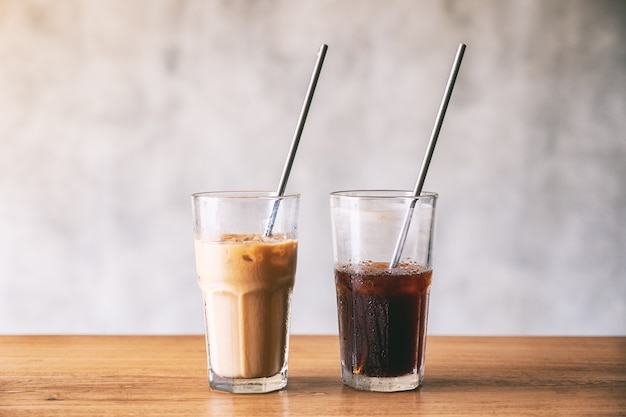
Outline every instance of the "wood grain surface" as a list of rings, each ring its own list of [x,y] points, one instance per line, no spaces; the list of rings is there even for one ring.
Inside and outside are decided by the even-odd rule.
[[[300,415],[305,416],[404,416],[409,415],[432,416],[522,416],[526,415],[575,416],[626,416],[626,337],[428,337],[425,382],[420,390],[398,393],[374,393],[357,391],[341,385],[337,336],[292,336],[289,365],[289,383],[285,390],[268,394],[238,395],[210,391],[207,381],[204,336],[0,336],[0,416],[197,416],[213,415],[228,416]]]

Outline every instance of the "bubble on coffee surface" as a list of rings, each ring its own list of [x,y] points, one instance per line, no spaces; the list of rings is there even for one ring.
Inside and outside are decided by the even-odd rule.
[[[374,276],[402,276],[422,273],[430,270],[431,268],[422,264],[412,261],[401,261],[396,268],[390,269],[387,262],[379,262],[371,260],[366,260],[364,261],[356,262],[350,261],[346,263],[337,265],[336,268],[339,271],[352,274],[353,275]]]
[[[265,236],[257,234],[236,234],[224,234],[220,236],[218,242],[223,243],[268,243],[281,242],[289,239],[287,234],[281,233],[277,234],[273,234],[269,236]]]

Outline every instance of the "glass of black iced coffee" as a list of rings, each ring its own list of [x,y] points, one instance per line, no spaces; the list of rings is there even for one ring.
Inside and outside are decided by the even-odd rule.
[[[402,391],[415,389],[421,385],[423,377],[429,295],[432,276],[432,252],[437,194],[424,192],[415,198],[411,191],[377,190],[333,192],[330,196],[333,237],[335,279],[337,298],[342,376],[343,383],[357,389],[371,391]],[[391,262],[402,228],[409,225],[397,265]]]

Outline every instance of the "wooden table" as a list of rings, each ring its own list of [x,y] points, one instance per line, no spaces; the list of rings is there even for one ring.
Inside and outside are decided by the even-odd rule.
[[[0,416],[96,416],[100,415],[175,416],[235,415],[250,416],[279,415],[332,416],[381,415],[388,416],[507,415],[626,416],[626,337],[429,337],[427,348],[425,384],[421,389],[403,393],[373,393],[357,391],[342,385],[340,378],[337,336],[291,336],[289,384],[286,390],[269,394],[237,395],[209,391],[207,382],[204,340],[203,336],[0,336]]]

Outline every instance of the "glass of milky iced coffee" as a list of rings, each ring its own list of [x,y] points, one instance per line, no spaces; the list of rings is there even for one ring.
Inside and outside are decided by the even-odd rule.
[[[261,393],[283,389],[287,383],[287,372],[291,297],[295,279],[297,256],[297,222],[299,202],[299,194],[290,194],[277,197],[271,192],[206,192],[192,195],[196,264],[199,285],[203,296],[204,304],[209,383],[212,389],[235,393]]]
[[[416,198],[411,191],[369,190],[334,192],[330,196],[334,254],[334,266],[338,312],[341,363],[343,383],[357,389],[371,391],[401,391],[414,389],[420,386],[423,379],[429,295],[432,276],[431,262],[437,193],[423,193]],[[391,262],[402,230],[406,224],[408,228],[399,260],[395,265]]]

